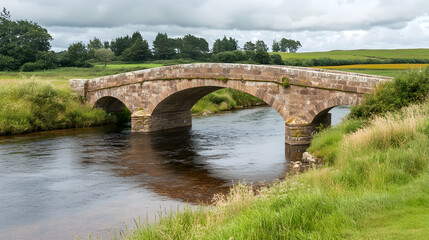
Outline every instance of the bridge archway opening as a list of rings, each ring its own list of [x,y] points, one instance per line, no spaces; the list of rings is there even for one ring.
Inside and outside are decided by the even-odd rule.
[[[107,96],[99,99],[95,102],[94,107],[104,109],[106,112],[111,113],[118,113],[123,111],[126,109],[128,109],[124,103],[120,100],[114,97],[108,96]]]
[[[319,126],[323,125],[325,127],[338,125],[344,117],[346,117],[350,111],[350,105],[340,105],[338,106],[330,107],[318,113],[314,118],[312,122],[312,124],[318,125]]]
[[[201,99],[205,96],[209,94],[218,90],[223,89],[222,87],[210,86],[208,87],[199,87],[191,88],[176,92],[167,97],[158,104],[152,112],[152,116],[154,116],[171,113],[176,112],[189,112],[194,105]]]
[[[173,113],[194,111],[191,113],[202,113],[201,109],[197,108],[203,108],[210,104],[216,105],[221,110],[225,110],[228,106],[234,108],[242,105],[248,106],[253,102],[259,105],[270,105],[261,99],[249,93],[237,89],[214,86],[208,86],[204,87],[195,87],[176,92],[168,96],[157,105],[152,112],[152,116],[168,115]],[[234,99],[234,95],[241,95],[244,94],[241,98],[248,103],[238,102]],[[253,97],[252,101],[249,100]],[[200,104],[197,103],[201,100]]]
[[[192,114],[191,109],[197,102],[207,96],[206,103],[211,102],[217,104],[220,109],[228,103],[223,103],[224,100],[236,103],[227,95],[238,94],[248,94],[255,97],[254,95],[237,89],[218,86],[199,86],[174,92],[166,96],[157,104],[151,112],[151,115],[146,119],[140,119],[141,125],[138,125],[144,127],[134,131],[148,132],[181,127],[187,127],[192,125]],[[233,92],[225,93],[221,93],[218,95],[212,95],[208,96],[209,94],[222,89],[230,90]],[[132,118],[136,126],[139,124],[137,118]],[[261,103],[266,103],[262,100],[260,100]]]
[[[120,100],[114,97],[108,96],[99,99],[95,102],[94,107],[103,109],[108,113],[113,114],[116,119],[116,124],[120,125],[130,123],[131,119],[131,113],[130,111],[124,103]]]

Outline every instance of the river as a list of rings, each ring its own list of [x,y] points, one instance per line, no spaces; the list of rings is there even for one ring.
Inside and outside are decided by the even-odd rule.
[[[118,128],[107,127],[54,131],[4,137],[0,137],[0,239],[73,239],[78,236],[84,239],[91,233],[92,237],[98,236],[108,238],[117,234],[119,230],[124,228],[124,222],[133,227],[134,220],[139,218],[143,221],[152,221],[159,211],[181,208],[187,204],[209,203],[215,193],[226,193],[231,184],[241,181],[257,184],[283,178],[288,173],[290,150],[284,145],[284,122],[280,115],[268,106],[221,113],[206,117],[193,117],[193,126],[189,128],[146,134],[132,134],[129,127]],[[348,112],[348,108],[333,108],[331,112],[334,126]]]

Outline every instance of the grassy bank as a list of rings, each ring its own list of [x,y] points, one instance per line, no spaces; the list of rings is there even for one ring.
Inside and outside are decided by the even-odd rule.
[[[56,88],[50,84],[32,81],[14,86],[3,86],[0,90],[0,135],[6,135],[67,128],[87,127],[106,124],[114,122],[115,118],[107,114],[103,110],[95,109],[84,103],[82,98],[73,93],[69,90]]]
[[[325,166],[317,169],[312,169],[303,174],[294,176],[255,192],[250,186],[237,185],[228,196],[217,199],[214,209],[187,210],[181,213],[163,218],[155,225],[144,225],[127,236],[130,239],[423,239],[429,235],[429,228],[427,224],[429,217],[429,136],[429,103],[409,107],[403,111],[372,119],[363,129],[360,121],[350,120],[343,123],[337,128],[329,129],[316,136],[309,150],[326,161]]]

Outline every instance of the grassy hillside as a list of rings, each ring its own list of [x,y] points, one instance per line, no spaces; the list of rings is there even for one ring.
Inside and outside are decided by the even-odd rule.
[[[429,59],[429,49],[395,49],[393,50],[336,50],[324,52],[295,53],[282,53],[284,52],[276,53],[281,55],[283,60],[292,59],[303,59],[301,60],[320,58],[345,59],[345,60],[354,59],[391,59],[395,58],[408,59]]]

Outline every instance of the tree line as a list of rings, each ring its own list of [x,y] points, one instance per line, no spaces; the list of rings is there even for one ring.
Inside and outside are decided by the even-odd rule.
[[[231,37],[225,37],[215,40],[211,49],[207,41],[203,38],[188,34],[182,37],[171,38],[165,33],[158,33],[151,47],[139,32],[134,32],[133,34],[102,42],[99,38],[95,37],[87,43],[79,42],[71,43],[66,51],[56,52],[52,51],[50,43],[53,39],[46,29],[34,22],[25,20],[13,21],[9,12],[4,8],[0,15],[0,70],[5,71],[31,71],[56,68],[60,66],[65,67],[91,67],[93,62],[102,62],[106,65],[109,61],[116,60],[130,62],[141,62],[153,60],[188,59],[192,61],[237,62],[243,62],[267,64],[284,64],[280,56],[268,54],[269,47],[261,39],[255,42],[247,41],[241,49],[237,40]],[[299,41],[283,38],[279,42],[273,41],[272,50],[278,52],[296,52],[301,45]]]

